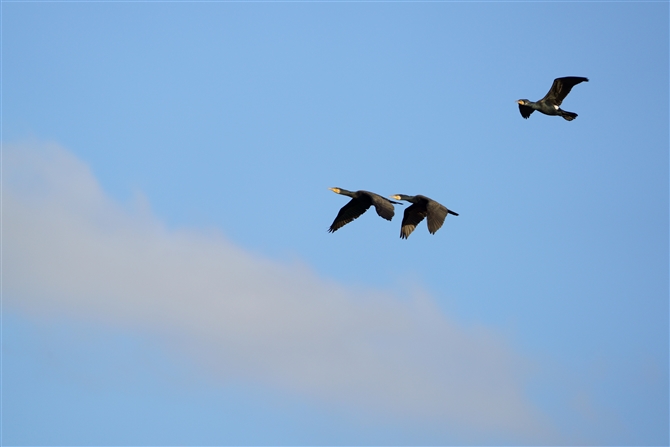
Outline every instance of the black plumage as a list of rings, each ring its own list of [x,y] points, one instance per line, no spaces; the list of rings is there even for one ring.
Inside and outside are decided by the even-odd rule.
[[[340,210],[328,231],[332,233],[365,213],[370,206],[374,205],[377,213],[381,217],[390,221],[394,215],[394,208],[393,204],[397,204],[401,205],[401,203],[392,201],[377,194],[367,191],[361,190],[354,192],[338,188],[328,188],[333,192],[351,197],[351,200],[344,206]]]
[[[584,77],[564,77],[560,78],[556,78],[553,83],[551,88],[544,98],[536,102],[533,102],[526,99],[521,99],[517,101],[522,118],[528,119],[534,111],[538,111],[544,114],[554,116],[560,116],[569,121],[574,120],[578,115],[575,113],[565,111],[559,108],[562,102],[574,86],[582,82],[588,82],[588,79]]]
[[[409,207],[405,209],[401,227],[400,238],[407,239],[421,221],[427,217],[427,223],[429,232],[433,234],[441,228],[448,214],[458,216],[458,214],[448,209],[443,205],[434,200],[422,195],[410,196],[399,194],[391,197],[397,200],[403,200],[413,203]]]

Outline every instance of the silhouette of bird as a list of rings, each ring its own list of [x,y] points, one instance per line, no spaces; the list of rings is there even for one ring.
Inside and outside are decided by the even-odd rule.
[[[340,210],[328,231],[332,233],[365,213],[370,206],[374,205],[378,215],[385,219],[390,221],[394,215],[394,204],[402,205],[401,203],[392,201],[386,198],[374,193],[362,190],[354,192],[335,187],[336,188],[328,188],[335,193],[351,197],[352,199],[345,205]]]
[[[544,98],[536,102],[533,102],[526,99],[521,99],[517,101],[522,118],[528,119],[534,111],[538,111],[544,114],[554,116],[560,116],[569,121],[574,120],[578,115],[575,113],[565,111],[559,108],[562,102],[574,86],[582,82],[588,82],[588,79],[584,77],[564,77],[560,78],[556,78],[553,83],[551,88]]]
[[[452,211],[436,201],[422,195],[409,196],[401,194],[392,196],[393,199],[407,201],[413,203],[409,207],[405,209],[401,227],[400,238],[407,239],[421,221],[427,217],[427,223],[429,232],[433,234],[441,228],[448,214],[458,216],[459,214]]]

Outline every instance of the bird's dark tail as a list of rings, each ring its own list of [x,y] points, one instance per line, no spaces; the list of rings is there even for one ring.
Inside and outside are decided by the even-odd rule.
[[[578,115],[576,113],[564,111],[559,109],[561,113],[561,115],[565,120],[570,121],[574,120]]]
[[[453,215],[458,216],[459,214],[450,210],[447,210],[448,214],[452,214]]]

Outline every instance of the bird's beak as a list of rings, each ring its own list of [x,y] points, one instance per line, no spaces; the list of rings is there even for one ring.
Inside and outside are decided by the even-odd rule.
[[[390,196],[390,198],[398,200],[400,200],[400,196],[398,195],[392,195],[394,196]]]
[[[330,190],[334,192],[339,194],[339,190],[340,192],[339,188],[329,187],[331,188],[327,188]]]
[[[521,100],[517,100],[516,103],[520,105],[523,105],[523,101]]]

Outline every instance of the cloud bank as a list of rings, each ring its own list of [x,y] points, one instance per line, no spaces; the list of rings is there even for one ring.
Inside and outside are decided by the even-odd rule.
[[[107,197],[86,165],[57,144],[33,143],[4,145],[3,214],[4,309],[42,316],[64,316],[104,322],[120,327],[151,332],[220,381],[241,380],[258,383],[367,414],[419,424],[478,443],[502,438],[517,443],[557,443],[554,432],[524,394],[528,366],[494,331],[461,327],[438,310],[429,296],[418,293],[410,299],[400,299],[386,292],[349,287],[324,279],[303,265],[284,265],[243,251],[215,232],[169,230],[142,205],[131,211]]]

